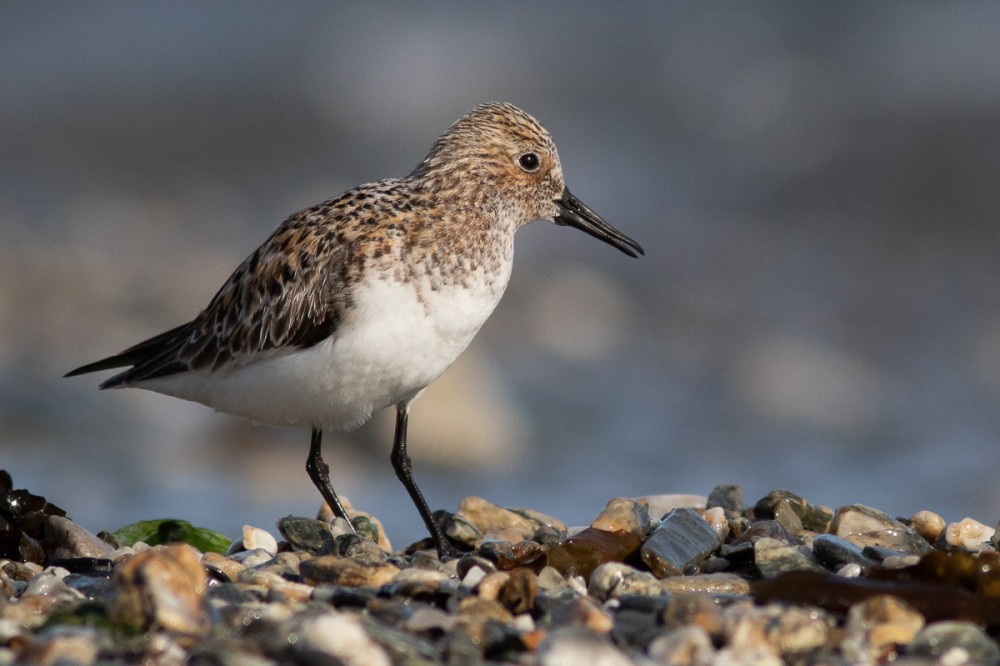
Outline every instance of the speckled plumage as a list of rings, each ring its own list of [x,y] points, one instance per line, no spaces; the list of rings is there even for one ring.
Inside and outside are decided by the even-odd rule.
[[[537,218],[575,226],[636,257],[643,250],[579,202],[566,190],[557,151],[550,135],[535,119],[510,104],[483,104],[451,125],[410,176],[362,185],[290,217],[239,266],[196,319],[106,359],[75,369],[70,375],[130,365],[100,387],[139,387],[194,401],[267,424],[308,426],[314,429],[314,456],[320,463],[318,434],[322,429],[351,427],[366,421],[374,411],[396,404],[402,423],[403,458],[407,405],[459,356],[494,309],[507,284],[512,266],[514,231]],[[447,550],[439,533],[428,523],[440,551]],[[415,497],[426,523],[430,515]]]

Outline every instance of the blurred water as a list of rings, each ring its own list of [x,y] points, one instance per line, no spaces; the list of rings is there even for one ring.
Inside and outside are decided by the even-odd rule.
[[[648,256],[632,262],[580,233],[535,224],[519,234],[515,275],[502,305],[471,348],[478,370],[454,380],[459,395],[495,394],[478,407],[429,391],[414,410],[412,445],[418,476],[433,505],[450,508],[473,492],[505,505],[530,506],[575,523],[587,522],[609,497],[657,492],[708,492],[715,483],[742,483],[749,499],[783,486],[830,505],[859,501],[905,516],[927,507],[955,520],[969,514],[990,523],[1000,517],[997,441],[1000,434],[1000,261],[998,255],[1000,132],[1000,6],[990,3],[662,3],[613,9],[600,3],[507,3],[502,6],[280,3],[35,3],[0,5],[0,123],[0,453],[16,484],[45,495],[94,530],[169,514],[235,534],[244,522],[268,527],[280,514],[313,512],[317,499],[303,472],[307,432],[254,428],[197,406],[139,392],[97,393],[92,378],[62,380],[61,373],[193,317],[242,258],[286,215],[364,181],[408,173],[443,129],[480,100],[510,100],[534,114],[554,133],[572,191],[643,245]],[[381,516],[399,543],[421,536],[416,516],[389,469],[385,421],[328,445],[340,488],[359,505]],[[425,457],[443,441],[486,442],[474,463],[449,453]]]

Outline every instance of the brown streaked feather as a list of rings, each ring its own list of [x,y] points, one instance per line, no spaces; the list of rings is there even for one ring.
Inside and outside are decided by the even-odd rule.
[[[352,300],[348,266],[353,259],[358,264],[356,234],[346,230],[330,234],[331,221],[345,198],[350,198],[356,191],[350,191],[338,198],[299,212],[288,219],[237,268],[203,311],[193,320],[135,345],[118,354],[73,370],[65,376],[72,376],[119,367],[134,366],[100,384],[103,389],[190,370],[216,370],[230,363],[239,364],[250,362],[259,354],[287,348],[298,349],[312,346],[333,334]],[[366,211],[353,210],[352,214],[365,216]]]

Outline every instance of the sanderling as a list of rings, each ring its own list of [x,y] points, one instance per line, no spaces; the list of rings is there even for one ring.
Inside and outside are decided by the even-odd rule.
[[[510,104],[482,104],[453,124],[434,144],[428,155],[409,176],[364,184],[288,218],[234,272],[198,317],[108,358],[76,368],[66,376],[131,366],[100,384],[100,388],[137,387],[193,401],[261,423],[310,427],[313,435],[305,469],[334,514],[350,521],[330,482],[329,469],[321,454],[322,430],[356,427],[368,420],[373,412],[395,405],[396,419],[391,464],[413,501],[441,556],[455,554],[413,479],[406,441],[408,409],[417,396],[455,361],[493,311],[506,288],[512,269],[514,232],[521,226],[538,219],[578,228],[635,258],[644,251],[582,203],[566,188],[556,148],[550,134],[532,117]]]

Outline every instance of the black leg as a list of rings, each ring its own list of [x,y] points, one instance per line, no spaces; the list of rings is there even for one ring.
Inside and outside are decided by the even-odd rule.
[[[397,407],[394,441],[391,456],[391,462],[397,476],[407,490],[430,534],[440,557],[458,557],[462,554],[447,541],[441,529],[434,521],[425,499],[412,477],[411,462],[406,450],[407,446],[408,405],[400,402]]]
[[[335,515],[345,519],[354,531],[353,525],[330,482],[329,467],[322,457],[321,450],[322,430],[313,428],[312,432],[310,452],[306,464],[307,473],[314,484]]]

